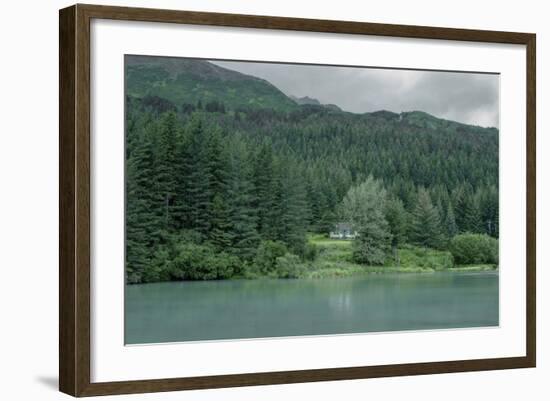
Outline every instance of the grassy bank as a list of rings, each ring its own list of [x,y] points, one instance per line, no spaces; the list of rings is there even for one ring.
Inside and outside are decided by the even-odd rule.
[[[443,251],[406,245],[398,249],[396,258],[389,258],[383,266],[366,266],[355,263],[352,257],[352,241],[331,239],[321,235],[310,235],[308,239],[309,243],[316,246],[318,253],[316,259],[308,264],[300,276],[304,278],[315,278],[344,277],[363,274],[392,273],[427,273],[446,270],[453,271],[487,271],[496,269],[495,265],[470,265],[458,266],[454,265],[452,255],[447,251]]]

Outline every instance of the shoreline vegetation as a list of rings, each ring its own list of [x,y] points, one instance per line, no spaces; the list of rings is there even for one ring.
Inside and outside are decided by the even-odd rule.
[[[364,273],[490,270],[498,265],[499,202],[498,197],[498,130],[444,120],[419,111],[396,113],[391,112],[351,113],[323,105],[297,103],[268,82],[200,60],[126,56],[126,283],[131,284],[176,280],[218,280],[236,278],[309,278],[342,277]]]
[[[409,274],[443,272],[475,272],[498,271],[497,264],[482,263],[463,265],[454,265],[452,256],[449,252],[436,250],[409,245],[405,245],[397,250],[400,261],[399,266],[392,258],[383,265],[377,266],[366,266],[354,262],[352,255],[352,240],[333,240],[320,235],[309,235],[309,242],[318,246],[318,256],[314,261],[304,263],[294,278],[307,279],[341,278],[373,274]],[[235,278],[242,279],[252,279],[279,278],[276,273],[264,275],[246,275]]]
[[[319,255],[316,263],[312,263],[299,278],[331,278],[346,277],[367,274],[406,273],[429,273],[445,271],[462,272],[498,271],[498,265],[489,263],[480,263],[464,265],[454,265],[452,253],[445,251],[441,251],[409,245],[404,245],[398,249],[399,265],[394,258],[389,258],[383,266],[365,266],[353,262],[352,253],[352,241],[346,240],[332,240],[320,235],[309,235],[309,241],[319,247]]]
[[[383,265],[362,265],[353,260],[353,240],[332,239],[325,235],[308,233],[307,244],[310,254],[308,261],[290,253],[283,243],[269,242],[260,248],[257,256],[252,263],[241,267],[228,267],[222,262],[215,263],[195,249],[190,250],[196,253],[183,263],[176,261],[172,266],[164,265],[166,275],[158,276],[156,280],[146,281],[151,282],[182,280],[187,281],[221,280],[307,279],[344,278],[375,274],[426,274],[438,272],[463,272],[467,273],[478,272],[499,271],[495,258],[488,263],[489,259],[482,257],[478,252],[477,259],[484,262],[457,265],[451,252],[447,250],[439,250],[405,244],[396,249],[393,257],[387,258]],[[220,277],[218,269],[224,264],[226,276]],[[231,257],[224,254],[225,262],[230,263]],[[195,277],[183,276],[194,271]],[[195,263],[203,267],[196,267]],[[238,264],[238,260],[233,261]]]

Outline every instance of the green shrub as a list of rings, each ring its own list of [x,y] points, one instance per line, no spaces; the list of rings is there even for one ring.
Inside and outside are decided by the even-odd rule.
[[[278,278],[297,278],[301,276],[305,271],[305,266],[301,263],[300,259],[297,255],[286,253],[285,255],[276,258],[276,268],[275,273]]]
[[[454,259],[453,255],[449,252],[444,252],[441,258],[440,259],[429,266],[437,270],[442,268],[443,269],[452,268],[454,265]]]
[[[169,248],[163,246],[158,248],[154,254],[151,261],[150,267],[143,272],[142,277],[142,282],[150,282],[169,281],[171,276],[170,273],[173,265],[171,256]]]
[[[271,241],[262,241],[259,246],[256,253],[253,263],[252,271],[261,274],[268,274],[276,270],[276,258],[283,256],[287,253],[287,249],[284,243],[277,241]]]
[[[444,251],[421,247],[405,245],[398,250],[399,260],[399,267],[407,269],[424,269],[441,270],[453,267],[453,255],[448,251]],[[395,267],[397,262],[393,259],[386,261],[385,267]]]
[[[498,240],[485,234],[475,234],[468,233],[455,236],[450,242],[449,249],[453,256],[457,264],[481,264],[485,263],[494,264],[498,264]]]
[[[241,263],[240,259],[236,257],[223,252],[217,254],[213,247],[205,244],[200,245],[191,243],[179,244],[176,249],[176,254],[171,267],[171,273],[172,277],[185,280],[208,280],[230,278],[234,272],[239,270]]]
[[[414,255],[420,258],[422,258],[426,256],[428,251],[427,248],[421,247],[417,247],[413,249]]]
[[[312,243],[308,243],[304,246],[303,255],[303,259],[308,261],[312,261],[316,259],[319,252],[319,249],[316,244]]]
[[[353,251],[352,255],[355,262],[359,264],[380,266],[385,263],[389,250],[389,236],[385,236],[385,232],[374,233],[374,228],[371,232],[367,231],[360,231],[358,237],[353,242]]]

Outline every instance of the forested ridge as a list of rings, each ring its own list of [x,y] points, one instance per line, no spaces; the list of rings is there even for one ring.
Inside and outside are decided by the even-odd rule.
[[[408,245],[439,250],[452,249],[455,260],[464,248],[468,254],[473,242],[482,256],[484,243],[493,250],[498,236],[498,130],[467,125],[440,119],[419,111],[398,114],[385,111],[355,114],[316,104],[298,104],[267,82],[217,67],[211,68],[206,61],[187,60],[185,69],[178,70],[172,59],[165,70],[161,61],[140,64],[139,59],[127,64],[127,88],[126,111],[126,258],[127,283],[184,279],[189,280],[263,276],[298,277],[314,264],[320,250],[307,238],[315,233],[327,234],[337,222],[351,222],[359,234],[353,245],[353,262],[365,266],[381,266],[397,258],[397,249]],[[231,88],[236,81],[244,96],[238,101]],[[260,93],[248,103],[246,96],[260,86]],[[477,262],[497,263],[494,254],[489,261],[481,257]],[[178,94],[164,97],[171,87]],[[469,263],[467,254],[461,263]]]

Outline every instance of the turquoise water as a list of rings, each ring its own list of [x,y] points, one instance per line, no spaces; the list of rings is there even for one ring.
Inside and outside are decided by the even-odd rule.
[[[357,277],[329,279],[265,280],[241,280],[159,283],[127,286],[125,296],[125,343],[130,344],[310,335],[354,333],[387,331],[497,326],[499,324],[498,291],[498,272],[444,272],[423,274],[374,274]]]

